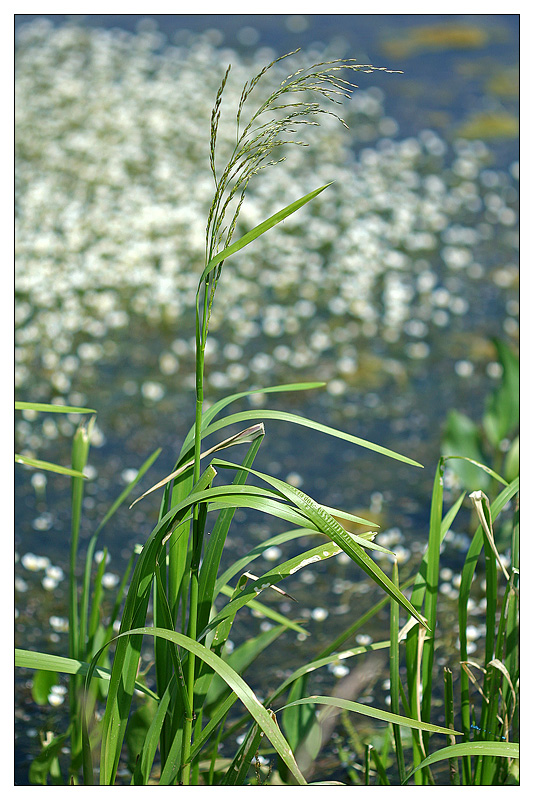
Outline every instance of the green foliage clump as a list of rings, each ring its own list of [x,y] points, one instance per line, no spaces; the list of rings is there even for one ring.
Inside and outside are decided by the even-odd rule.
[[[67,782],[93,784],[98,767],[100,785],[114,785],[124,755],[132,785],[292,785],[305,785],[324,739],[329,708],[343,709],[389,725],[394,739],[400,782],[433,783],[430,766],[438,760],[474,759],[475,767],[463,766],[464,783],[502,781],[509,760],[517,757],[517,745],[505,741],[516,713],[517,655],[515,637],[517,539],[500,618],[497,622],[497,568],[504,566],[494,544],[493,521],[517,492],[517,481],[509,482],[491,507],[481,493],[474,498],[481,521],[462,574],[459,612],[465,616],[474,562],[484,548],[488,602],[484,696],[489,699],[477,720],[480,732],[498,731],[499,741],[470,740],[472,716],[468,686],[462,685],[461,731],[456,729],[452,704],[444,726],[431,721],[440,546],[462,503],[463,497],[443,516],[443,458],[438,465],[433,491],[428,548],[415,575],[400,586],[395,562],[390,577],[370,557],[374,550],[394,555],[373,541],[377,525],[341,510],[326,507],[290,484],[252,467],[265,436],[264,420],[288,421],[372,450],[411,467],[421,464],[381,446],[294,414],[265,409],[222,415],[228,405],[259,390],[266,394],[318,388],[320,383],[297,383],[252,390],[227,397],[206,408],[204,397],[204,358],[212,308],[225,261],[290,216],[328,187],[322,186],[296,200],[233,242],[233,236],[249,182],[262,169],[280,162],[284,146],[303,143],[292,138],[298,124],[315,124],[317,115],[328,112],[313,97],[336,102],[354,87],[343,75],[374,69],[347,61],[332,61],[293,73],[243,122],[251,97],[272,62],[244,86],[236,113],[236,145],[221,171],[217,164],[217,133],[227,72],[218,91],[211,119],[210,163],[216,187],[206,226],[206,255],[196,294],[195,418],[171,472],[148,491],[164,488],[157,523],[132,559],[120,585],[111,617],[102,619],[101,604],[104,557],[93,575],[94,550],[101,531],[159,455],[151,454],[94,532],[89,544],[81,582],[78,588],[78,541],[92,421],[81,425],[74,438],[71,471],[72,503],[68,658],[25,650],[16,651],[16,664],[39,670],[33,687],[36,698],[42,697],[50,682],[47,671],[70,674],[69,731],[47,742],[30,773],[34,784],[65,782],[59,756],[67,738],[71,744]],[[242,674],[288,630],[304,633],[302,626],[257,599],[269,589],[287,594],[279,585],[294,574],[343,552],[384,592],[384,598],[364,615],[367,620],[391,603],[390,639],[340,650],[363,622],[358,619],[310,662],[290,673],[261,703]],[[389,651],[392,692],[391,711],[335,696],[309,695],[307,675],[325,666],[381,649]],[[283,519],[292,527],[254,548],[221,573],[221,557],[234,515],[238,508],[251,508]],[[245,607],[259,610],[276,624],[229,653],[227,643],[238,612]],[[258,578],[247,569],[270,546],[319,536],[317,545],[275,565]],[[390,781],[380,756],[366,745],[363,771],[366,784],[374,768],[382,783]],[[489,405],[487,426],[491,436],[499,436],[506,401],[498,397]],[[209,435],[247,421],[247,427],[205,450],[204,441]],[[154,661],[144,673],[139,672],[142,645],[148,636],[154,642]],[[218,747],[239,729],[243,736],[233,756],[221,757]],[[429,738],[432,733],[465,740],[430,753]],[[247,446],[242,461],[225,461],[216,454],[239,444]],[[400,684],[399,647],[406,642],[407,690]],[[400,737],[401,726],[412,732],[411,749]],[[460,627],[461,658],[465,661],[465,624]],[[261,753],[267,752],[274,762],[262,772]],[[408,615],[409,623],[399,631],[399,609]],[[412,755],[412,768],[405,765],[404,749]],[[411,598],[404,592],[412,584]]]

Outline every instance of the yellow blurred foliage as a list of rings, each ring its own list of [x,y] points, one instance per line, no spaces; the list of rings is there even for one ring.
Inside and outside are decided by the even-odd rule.
[[[421,52],[436,50],[461,49],[468,49],[484,47],[489,38],[487,32],[474,26],[460,25],[439,25],[437,26],[425,26],[409,29],[399,38],[392,39],[383,43],[383,48],[386,54],[394,58],[408,57]]]
[[[468,139],[509,138],[514,138],[518,136],[519,130],[519,121],[517,117],[504,111],[497,112],[482,112],[474,115],[460,126],[456,132],[458,136]]]

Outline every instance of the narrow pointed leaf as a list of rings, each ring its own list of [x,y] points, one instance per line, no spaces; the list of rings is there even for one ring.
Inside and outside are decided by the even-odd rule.
[[[305,636],[310,636],[309,632],[299,624],[291,620],[277,611],[261,603],[251,599],[247,604],[250,609],[260,612],[264,616],[281,625]],[[220,591],[220,593],[227,597],[232,597],[234,590],[229,586],[223,586]]]
[[[16,454],[15,455],[15,463],[20,463],[43,470],[57,473],[73,477],[87,479],[87,477],[80,471],[65,467],[52,463]]]
[[[508,482],[496,472],[482,463],[472,458],[465,456],[448,455],[445,458],[446,461],[456,459],[468,462],[479,468],[503,485],[507,487]]]
[[[282,708],[286,708],[293,705],[314,703],[337,707],[390,723],[397,724],[434,733],[449,735],[453,734],[462,735],[460,732],[451,730],[446,728],[399,715],[363,704],[337,697],[313,695],[287,704]]]
[[[352,435],[311,420],[305,417],[286,412],[269,409],[260,409],[241,412],[221,419],[211,425],[203,431],[203,436],[207,436],[231,424],[237,424],[245,420],[265,420],[270,419],[294,423],[335,437],[363,447],[402,462],[422,468],[422,464],[389,449]]]
[[[331,183],[325,185],[309,193],[285,207],[255,227],[231,245],[225,248],[211,259],[206,266],[200,278],[199,287],[206,278],[209,273],[221,262],[250,243],[295,212],[327,188]]]
[[[61,405],[51,404],[16,401],[15,404],[15,410],[32,410],[41,412],[56,413],[98,413],[93,409]]]
[[[142,627],[123,632],[115,638],[147,635],[163,638],[187,650],[208,664],[227,684],[236,694],[260,727],[296,779],[299,785],[307,785],[300,771],[289,746],[270,712],[262,706],[254,693],[241,677],[230,666],[214,653],[199,642],[195,641],[183,634],[165,629],[148,627]],[[91,663],[94,664],[99,653]]]
[[[200,460],[222,449],[238,444],[250,443],[260,436],[265,435],[264,426],[260,423],[259,425],[251,426],[245,430],[235,435],[212,447],[200,454]],[[188,468],[194,464],[194,459],[191,459],[147,490],[141,495],[130,505],[130,509],[138,502],[146,496],[165,485],[172,480],[177,477]]]
[[[74,674],[83,676],[88,674],[90,663],[61,656],[16,648],[15,651],[15,666],[30,669],[53,671],[68,674]],[[94,677],[100,678],[109,681],[111,673],[110,670],[101,666],[96,666],[94,670]],[[158,701],[158,695],[148,688],[140,681],[136,681],[135,688],[152,698]]]
[[[322,531],[357,563],[364,571],[392,597],[399,603],[426,628],[427,622],[389,578],[368,555],[365,551],[345,529],[322,507],[311,498],[300,490],[280,480],[254,470],[250,469],[251,473],[261,478],[282,493],[315,523]],[[222,467],[234,469],[239,469],[239,466],[228,462],[217,460],[217,464]]]
[[[226,407],[237,400],[257,394],[262,394],[277,393],[299,391],[305,391],[317,388],[321,388],[327,385],[323,382],[303,382],[292,384],[285,384],[238,392],[223,398],[216,402],[205,411],[202,416],[202,431],[204,431],[212,420],[217,415]],[[181,457],[185,453],[190,446],[194,438],[195,425],[190,428],[182,446]]]
[[[221,587],[237,574],[245,569],[246,566],[259,557],[269,548],[299,538],[323,533],[315,529],[302,527],[279,534],[257,545],[248,553],[235,561],[225,571],[217,580],[214,591],[214,597],[221,591]]]
[[[465,756],[487,756],[507,758],[519,758],[519,745],[516,743],[500,742],[465,742],[445,747],[433,753],[418,764],[416,768],[408,773],[405,782],[413,775],[415,771],[433,764],[441,760]]]
[[[221,610],[209,623],[199,637],[200,639],[224,619],[234,614],[242,607],[246,605],[265,589],[269,588],[303,568],[313,563],[325,560],[341,552],[341,548],[332,542],[327,542],[319,546],[298,555],[278,566],[274,567],[258,579],[247,583],[243,590],[226,605]]]

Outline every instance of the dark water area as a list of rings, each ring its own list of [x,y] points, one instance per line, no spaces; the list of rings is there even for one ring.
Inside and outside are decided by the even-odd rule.
[[[276,57],[301,46],[323,57],[355,57],[360,62],[402,70],[403,75],[361,75],[362,106],[350,145],[355,161],[331,158],[338,184],[361,174],[365,189],[377,190],[375,205],[362,213],[369,258],[386,264],[362,309],[356,305],[367,284],[352,293],[323,288],[324,274],[279,292],[275,280],[262,282],[269,258],[289,264],[300,257],[278,238],[253,270],[247,293],[240,295],[245,270],[228,271],[228,294],[221,297],[222,316],[212,334],[218,346],[207,360],[209,402],[234,391],[299,380],[325,380],[326,390],[264,396],[257,405],[241,399],[229,411],[269,408],[291,411],[395,450],[423,464],[422,470],[285,422],[266,421],[267,435],[256,460],[257,469],[292,481],[321,503],[375,518],[398,551],[402,575],[417,565],[427,534],[432,486],[447,412],[454,407],[479,422],[489,392],[499,383],[493,337],[518,347],[517,129],[518,15],[109,15],[44,15],[53,26],[152,34],[151,52],[164,58],[170,43],[189,53],[200,35],[206,37],[219,74],[230,60],[241,70],[265,47]],[[194,413],[191,293],[187,277],[174,292],[182,298],[178,318],[169,320],[164,277],[159,291],[150,275],[140,290],[111,277],[98,298],[98,289],[73,280],[61,290],[61,258],[69,275],[93,266],[90,236],[125,246],[138,235],[136,216],[153,197],[155,208],[168,202],[156,180],[132,175],[131,183],[118,184],[118,196],[149,185],[130,218],[117,217],[128,234],[98,230],[99,219],[79,229],[83,244],[49,258],[46,243],[34,241],[22,253],[19,279],[21,376],[16,399],[84,405],[98,409],[98,427],[90,455],[80,545],[82,552],[99,521],[145,459],[159,446],[162,454],[134,491],[133,499],[171,471]],[[43,586],[46,568],[25,566],[24,555],[45,556],[67,575],[70,532],[70,487],[66,478],[48,473],[44,487],[24,468],[16,469],[16,646],[67,654],[67,635],[58,621],[67,616],[67,578]],[[312,636],[301,642],[288,632],[280,640],[279,658],[289,670],[316,653],[380,596],[350,565],[332,558],[311,572],[302,571],[288,590],[300,602],[290,615],[306,619]],[[24,244],[37,224],[50,233],[64,225],[60,204],[47,215],[40,197],[29,203],[32,186],[58,173],[53,131],[41,154],[32,151],[22,133],[19,152],[21,181],[20,237]],[[24,39],[20,82],[27,104],[42,63],[55,124],[62,126],[61,101],[84,82],[75,67],[53,91],[48,88],[61,72],[62,47],[75,54],[77,44],[52,43],[51,31],[38,34],[38,47]],[[144,543],[157,519],[159,492],[129,510],[124,505],[103,530],[97,548],[109,547],[110,605],[114,577],[121,575],[134,545]],[[38,730],[63,730],[62,706],[37,708],[30,695],[30,672],[17,672],[16,784],[27,784],[28,760],[38,752]],[[17,447],[42,459],[68,465],[77,416],[17,416]],[[288,527],[281,520],[238,511],[222,565]],[[443,564],[455,574],[461,565],[471,516],[466,508],[455,523],[456,538],[443,550]],[[300,232],[304,269],[320,247],[306,244],[329,212],[306,216]],[[251,684],[260,694],[275,676],[269,652],[260,659]],[[92,151],[58,133],[59,159],[80,147],[78,182]],[[256,633],[261,621],[243,610],[235,644]],[[400,194],[399,233],[395,232],[397,208],[380,197],[382,181],[386,197],[408,185],[410,195]],[[302,193],[295,168],[294,187],[284,185],[278,208]],[[374,628],[361,631],[375,640],[388,633],[386,612]],[[334,680],[331,674],[314,676],[316,692],[329,691]],[[446,508],[457,498],[458,486],[452,475],[446,486]],[[182,271],[195,275],[197,250],[192,246]],[[162,251],[148,248],[139,263],[158,264]],[[38,15],[15,15],[17,36]],[[420,250],[410,250],[410,236],[435,237]],[[316,542],[284,544],[283,559]],[[382,708],[385,691],[379,678],[370,690]],[[346,253],[338,248],[324,262],[335,269]],[[339,187],[335,207],[345,208],[352,195]],[[111,255],[109,272],[135,272],[127,260],[116,268]],[[433,207],[417,208],[425,187]],[[51,285],[44,293],[38,278],[40,268]],[[191,180],[200,184],[204,173],[195,164]],[[208,85],[215,64],[201,64]],[[69,324],[81,309],[90,322]],[[206,126],[214,94],[206,91]],[[254,567],[265,572],[272,564],[264,557]],[[111,315],[126,314],[124,323],[108,323]],[[262,214],[264,200],[259,192],[253,199]],[[159,245],[157,222],[148,237]],[[280,332],[288,314],[298,320]],[[242,319],[234,308],[251,305]],[[252,320],[251,335],[239,333]]]

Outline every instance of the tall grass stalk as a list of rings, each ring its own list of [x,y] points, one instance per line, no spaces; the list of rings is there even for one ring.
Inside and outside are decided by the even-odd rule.
[[[360,715],[392,728],[399,782],[435,785],[432,764],[462,758],[462,783],[505,781],[517,752],[514,743],[473,739],[469,671],[461,674],[461,731],[454,728],[453,685],[448,678],[446,725],[436,724],[433,703],[440,549],[464,499],[463,493],[443,517],[443,458],[438,462],[432,495],[428,547],[415,574],[400,583],[396,563],[390,578],[372,555],[395,556],[374,540],[377,524],[318,502],[303,491],[253,467],[265,437],[265,420],[305,426],[310,435],[327,434],[396,460],[408,468],[422,465],[385,447],[295,414],[267,408],[227,413],[226,407],[259,391],[266,394],[317,389],[320,383],[296,383],[238,392],[205,408],[204,385],[205,356],[211,313],[225,262],[328,189],[326,184],[293,201],[248,232],[234,238],[249,182],[263,170],[284,160],[287,147],[306,144],[294,136],[298,125],[316,125],[320,114],[338,115],[323,102],[339,103],[356,88],[346,77],[375,69],[346,59],[326,62],[293,72],[263,99],[258,99],[267,72],[281,59],[276,59],[244,85],[236,111],[236,139],[225,159],[219,156],[218,127],[230,67],[223,77],[211,115],[209,157],[215,187],[206,225],[205,261],[199,271],[195,319],[195,391],[193,421],[171,471],[134,502],[157,490],[163,491],[157,522],[122,579],[110,619],[101,619],[102,563],[93,574],[94,549],[100,531],[156,458],[153,453],[98,526],[89,543],[79,596],[77,569],[84,468],[87,463],[91,423],[81,427],[74,440],[72,470],[72,522],[69,607],[69,658],[18,650],[16,664],[40,670],[59,670],[71,675],[71,780],[108,785],[114,785],[125,749],[130,756],[131,785],[241,785],[252,779],[261,784],[273,775],[284,785],[308,785],[326,718],[333,711]],[[262,703],[241,675],[288,630],[305,635],[305,627],[269,606],[269,591],[284,591],[293,575],[344,552],[385,595],[310,660],[284,678]],[[505,487],[495,502],[483,506],[483,523],[476,532],[463,569],[459,596],[460,656],[467,669],[467,602],[478,556],[484,550],[489,599],[483,689],[488,701],[479,715],[480,729],[506,735],[517,717],[517,535],[514,531],[513,561],[499,618],[499,558],[492,526],[507,502],[517,494],[517,483],[500,480]],[[390,651],[391,711],[334,695],[309,695],[307,678],[322,667],[384,649]],[[221,560],[235,511],[249,508],[281,519],[291,527],[239,556],[221,573]],[[243,643],[231,653],[227,647],[234,623],[245,606],[262,612],[277,626]],[[391,785],[389,728],[381,750],[363,744],[362,783]],[[390,639],[355,647],[340,647],[390,602]],[[269,547],[305,539],[304,548],[258,575],[252,563]],[[38,781],[58,780],[58,754],[65,741],[58,737],[39,762]],[[154,665],[148,676],[139,671],[143,641],[153,639]],[[264,776],[256,756],[268,740],[273,768]],[[430,753],[430,734],[448,737],[449,745]],[[238,731],[244,738],[229,757],[220,754]],[[222,431],[226,438],[207,448],[203,440]],[[401,725],[413,734],[410,748],[401,740]],[[234,460],[222,460],[219,450],[231,447]],[[400,677],[403,651],[407,669],[405,688]],[[401,608],[409,621],[399,630]],[[113,628],[121,608],[120,629]],[[450,743],[464,732],[462,744]]]

